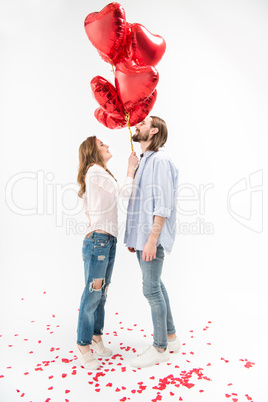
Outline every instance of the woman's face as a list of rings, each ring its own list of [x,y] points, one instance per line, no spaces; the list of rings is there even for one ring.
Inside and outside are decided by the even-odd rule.
[[[105,164],[107,164],[107,163],[112,156],[112,155],[109,150],[109,146],[103,143],[101,140],[97,139],[96,140],[97,146],[100,153],[103,159]]]

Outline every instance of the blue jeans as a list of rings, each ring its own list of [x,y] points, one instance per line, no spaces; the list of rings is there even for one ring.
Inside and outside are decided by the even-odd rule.
[[[156,347],[165,349],[167,346],[167,334],[173,334],[176,332],[172,316],[168,295],[165,287],[161,280],[161,276],[164,258],[164,249],[160,244],[157,248],[156,259],[147,262],[142,260],[142,251],[138,250],[136,252],[139,263],[142,271],[143,289],[143,293],[150,305],[154,331],[154,340],[153,345]]]
[[[89,238],[86,235],[83,241],[82,254],[84,262],[85,287],[81,299],[79,313],[77,333],[77,343],[82,346],[91,344],[93,335],[100,335],[103,333],[104,319],[105,314],[104,310],[107,294],[107,287],[110,283],[114,264],[117,239],[111,235],[102,233],[92,232]],[[101,289],[94,289],[94,279],[101,279],[103,280]]]

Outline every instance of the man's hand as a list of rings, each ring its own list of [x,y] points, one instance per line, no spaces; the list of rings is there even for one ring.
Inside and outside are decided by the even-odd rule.
[[[136,249],[134,248],[128,247],[128,249],[131,253],[135,253],[136,251]]]
[[[156,243],[149,240],[148,240],[143,249],[142,257],[143,261],[151,261],[156,258],[156,249],[157,251]]]

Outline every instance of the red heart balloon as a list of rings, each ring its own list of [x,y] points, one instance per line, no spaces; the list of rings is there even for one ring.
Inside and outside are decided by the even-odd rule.
[[[159,78],[158,72],[154,67],[150,66],[137,66],[134,62],[128,61],[119,63],[116,67],[115,76],[115,85],[119,96],[121,100],[124,105],[124,108],[127,112],[134,108],[138,102],[140,102],[144,100],[150,96],[154,90],[158,82]]]
[[[109,4],[99,12],[90,13],[85,20],[85,29],[88,37],[91,42],[97,49],[105,61],[111,61],[115,64],[118,52],[125,37],[126,25],[125,12],[123,8],[119,3],[114,2]]]
[[[132,109],[129,113],[129,117],[130,125],[133,126],[137,125],[140,122],[145,119],[145,117],[149,114],[153,107],[155,103],[157,96],[157,91],[155,90],[148,98],[136,106],[136,108]]]
[[[108,128],[113,129],[119,129],[127,126],[127,123],[125,117],[118,114],[110,114],[100,107],[101,108],[96,109],[94,113],[94,115],[99,122]]]
[[[94,114],[98,121],[102,124],[108,128],[113,129],[119,129],[127,126],[127,119],[124,115],[124,112],[120,113],[114,112],[116,113],[110,113],[100,107],[100,108],[96,109]],[[149,97],[139,104],[134,108],[129,111],[129,120],[130,126],[134,126],[144,119],[149,113],[152,109],[155,103],[157,95],[156,89]]]
[[[117,113],[124,116],[124,112],[123,105],[119,98],[115,87],[108,81],[104,78],[100,76],[95,76],[91,81],[91,87],[94,96],[97,101],[102,108],[109,113]]]
[[[143,25],[135,23],[130,26],[131,33],[128,42],[130,57],[136,63],[140,65],[148,65],[155,66],[161,59],[165,52],[166,48],[166,42],[161,36],[150,33]]]

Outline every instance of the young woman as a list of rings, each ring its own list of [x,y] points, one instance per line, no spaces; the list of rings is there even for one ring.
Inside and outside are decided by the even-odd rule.
[[[90,219],[89,230],[83,241],[82,253],[84,264],[85,286],[81,299],[79,313],[77,333],[77,343],[75,347],[76,353],[81,365],[88,369],[97,369],[101,363],[95,359],[91,349],[95,351],[98,355],[106,357],[112,355],[112,351],[103,345],[102,337],[104,321],[104,309],[108,286],[111,280],[115,256],[118,231],[117,214],[117,200],[118,196],[130,197],[135,169],[139,160],[134,152],[129,156],[127,175],[124,185],[120,190],[116,180],[112,174],[107,168],[107,164],[112,156],[108,146],[94,136],[87,138],[79,147],[79,168],[77,181],[80,185],[79,196],[84,199],[85,211]]]

